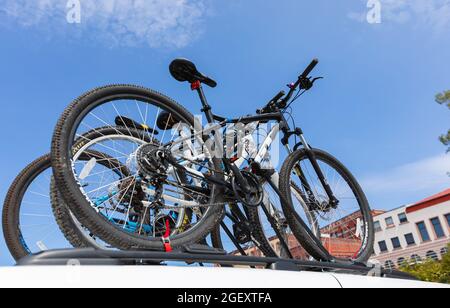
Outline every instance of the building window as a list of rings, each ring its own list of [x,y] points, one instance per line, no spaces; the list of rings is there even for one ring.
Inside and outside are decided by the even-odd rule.
[[[388,249],[387,245],[385,241],[380,241],[379,244],[380,251],[383,253],[383,252],[387,252],[388,250]]]
[[[394,249],[399,249],[401,248],[401,244],[399,238],[397,237],[393,238],[392,237],[391,241]]]
[[[448,252],[448,248],[446,247],[442,248],[440,251],[441,257],[444,257]]]
[[[388,217],[385,219],[386,225],[389,228],[396,226],[395,225],[392,217]]]
[[[379,221],[375,221],[374,224],[375,232],[381,232],[382,230],[381,223]]]
[[[445,237],[445,234],[440,221],[438,217],[431,219],[431,222],[433,226],[437,239]]]
[[[411,263],[414,264],[418,264],[422,262],[422,259],[419,255],[415,254],[411,256]]]
[[[398,267],[401,267],[407,264],[406,259],[402,257],[398,259],[397,262]]]
[[[400,224],[404,224],[408,222],[408,217],[407,219],[406,213],[400,213],[398,216]]]
[[[384,267],[385,265],[385,268],[389,270],[393,270],[395,267],[395,265],[392,261],[388,260],[387,262],[386,260]]]
[[[439,259],[437,253],[433,251],[428,251],[426,255],[427,258],[431,260],[437,261]]]
[[[412,233],[408,234],[406,234],[405,237],[406,242],[408,246],[415,245],[415,241],[414,237]]]
[[[417,226],[423,242],[427,242],[431,240],[431,239],[429,235],[428,231],[424,222],[421,222],[417,223]]]
[[[446,214],[448,215],[445,215],[445,217],[447,221],[448,226],[450,229],[450,214]]]

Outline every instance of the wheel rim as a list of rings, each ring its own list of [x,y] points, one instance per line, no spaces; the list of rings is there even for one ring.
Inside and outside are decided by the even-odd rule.
[[[94,130],[100,125],[114,129],[115,125],[114,121],[117,117],[135,119],[141,120],[144,123],[154,122],[143,129],[138,129],[151,139],[157,138],[162,143],[167,143],[181,137],[173,132],[169,132],[165,129],[160,134],[156,133],[158,115],[164,112],[171,112],[171,110],[163,109],[160,103],[151,101],[147,98],[141,96],[125,95],[118,95],[118,96],[102,99],[90,105],[90,109],[86,109],[77,117],[71,133],[68,139],[69,146],[73,144],[73,138],[81,138],[86,130]],[[145,215],[151,215],[144,212],[141,222],[134,221],[140,225],[137,234],[133,228],[129,234],[138,238],[147,240],[160,242],[160,237],[157,237],[155,231],[151,237],[149,230],[151,226],[143,230]],[[187,225],[183,225],[181,229],[178,223],[175,232],[170,232],[172,239],[177,239],[177,236],[187,231],[191,231],[196,228],[207,214],[210,209],[209,207],[202,215],[193,215],[193,217],[201,217],[196,221],[192,221]],[[76,183],[80,183],[80,178],[82,170],[73,168],[73,179]],[[213,199],[213,192],[208,196],[199,196],[197,192],[194,199]],[[130,188],[132,194],[137,185],[133,183],[125,187],[126,194]],[[184,188],[182,201],[186,201],[187,196],[192,196],[192,191],[189,195]],[[76,157],[69,157],[73,167],[75,164]],[[188,203],[192,206],[201,204],[200,200],[194,202]],[[124,155],[124,157],[116,157],[117,158],[125,158],[132,160],[132,155]],[[118,222],[124,225],[131,221],[126,219]],[[204,164],[209,168],[211,165],[211,161],[207,160]],[[79,186],[82,195],[86,197],[86,192]],[[93,203],[88,197],[91,208],[95,208]],[[180,195],[180,191],[174,190],[170,192]],[[136,148],[132,151],[124,154],[135,154]],[[172,199],[181,200],[169,196],[170,201]],[[131,130],[136,127],[126,127]],[[203,185],[201,181],[196,185]],[[177,186],[180,186],[178,178]],[[196,136],[197,140],[202,137]],[[104,138],[110,141],[111,138]],[[85,150],[89,147],[84,146]],[[127,217],[129,217],[127,210]],[[136,173],[134,175],[136,179]]]
[[[293,197],[293,205],[299,215],[308,225],[313,230],[313,225],[319,228],[320,238],[324,246],[329,253],[338,260],[356,260],[365,252],[369,239],[369,222],[363,209],[363,201],[358,197],[357,190],[352,181],[342,170],[336,170],[335,164],[324,158],[319,156],[317,160],[335,196],[339,201],[339,205],[335,208],[331,207],[326,193],[311,164],[308,159],[304,158],[299,162],[303,175],[299,175],[298,169],[293,168],[290,173],[290,178],[301,190],[307,205],[308,211],[299,211],[300,206]],[[310,187],[312,194],[312,198],[308,196],[306,185],[302,184],[302,179],[307,181]],[[309,220],[313,217],[314,221]],[[305,217],[307,213],[309,217]]]

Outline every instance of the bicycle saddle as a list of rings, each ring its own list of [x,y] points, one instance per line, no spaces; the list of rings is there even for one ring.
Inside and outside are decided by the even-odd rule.
[[[196,67],[194,63],[186,59],[175,59],[170,65],[169,69],[172,76],[178,81],[182,82],[186,82],[192,83],[198,81],[211,87],[214,88],[217,86],[217,82],[199,72]]]

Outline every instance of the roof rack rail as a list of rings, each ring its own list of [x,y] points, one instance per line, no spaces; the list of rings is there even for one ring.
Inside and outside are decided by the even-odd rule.
[[[189,265],[196,264],[215,264],[223,266],[242,266],[257,267],[275,270],[292,271],[313,271],[356,274],[358,275],[416,280],[415,278],[407,274],[374,266],[369,266],[362,264],[349,264],[325,262],[307,261],[291,259],[239,256],[227,255],[225,251],[214,249],[199,249],[200,245],[195,245],[195,247],[184,247],[183,249],[169,253],[163,252],[140,250],[124,251],[89,248],[77,249],[53,250],[43,252],[28,256],[19,261],[16,266],[63,266],[68,265],[101,266],[158,265],[163,265],[167,262],[181,262]]]

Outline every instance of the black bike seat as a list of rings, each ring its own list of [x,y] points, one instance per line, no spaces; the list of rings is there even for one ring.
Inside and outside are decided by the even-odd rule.
[[[199,72],[196,67],[194,63],[186,59],[175,59],[170,65],[169,69],[172,76],[177,80],[181,82],[186,82],[192,83],[198,81],[211,87],[214,88],[217,86],[217,82]]]

